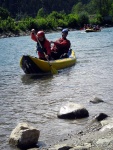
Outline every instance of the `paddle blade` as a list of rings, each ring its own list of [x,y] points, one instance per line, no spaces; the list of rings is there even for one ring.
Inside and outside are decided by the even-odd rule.
[[[58,72],[55,68],[51,66],[51,73],[54,74],[58,74]]]

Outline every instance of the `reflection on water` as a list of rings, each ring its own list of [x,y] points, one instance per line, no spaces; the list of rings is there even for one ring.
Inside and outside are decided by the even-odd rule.
[[[112,114],[112,106],[105,103],[95,105],[88,102],[95,97],[98,97],[109,103],[113,103],[113,66],[113,41],[110,39],[113,39],[113,28],[109,28],[107,29],[102,29],[102,31],[97,33],[87,33],[79,31],[70,31],[68,37],[70,39],[72,47],[76,54],[77,59],[77,63],[73,66],[60,71],[57,75],[45,74],[47,75],[25,75],[21,69],[19,65],[20,58],[23,54],[27,54],[35,56],[38,54],[33,50],[36,45],[29,37],[22,37],[12,38],[0,39],[0,111],[0,149],[9,150],[17,149],[9,146],[8,142],[9,136],[11,132],[19,122],[27,122],[33,126],[40,130],[40,136],[39,140],[42,146],[47,146],[52,145],[63,139],[68,138],[68,135],[74,135],[78,131],[86,127],[87,125],[94,116],[100,113],[106,113],[111,116]],[[81,120],[71,120],[73,121],[58,119],[57,117],[57,113],[61,107],[70,101],[84,105],[89,112],[89,118]],[[50,33],[52,34],[47,34],[47,38],[51,40],[59,38],[62,35],[59,33]]]
[[[53,78],[53,75],[50,73],[46,74],[42,74],[38,75],[40,74],[36,75],[38,74],[28,75],[27,74],[21,75],[21,79],[23,84],[34,84],[32,83],[37,82],[35,81],[39,79],[40,80],[48,80]]]

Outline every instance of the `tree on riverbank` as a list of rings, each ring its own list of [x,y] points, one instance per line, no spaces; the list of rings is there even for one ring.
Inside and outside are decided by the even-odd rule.
[[[55,10],[56,3],[52,1],[51,2],[47,0],[41,0],[40,5],[39,4],[36,10],[34,5],[32,6],[33,2],[29,1],[28,5],[24,8],[24,12],[22,8],[23,1],[20,1],[17,8],[18,11],[15,10],[15,15],[12,14],[12,9],[10,13],[5,7],[4,9],[4,7],[13,5],[14,0],[12,0],[12,4],[11,2],[6,5],[5,0],[2,4],[2,7],[0,7],[0,33],[11,31],[9,32],[20,33],[18,32],[23,31],[32,30],[30,29],[34,28],[37,30],[43,29],[44,30],[56,30],[58,26],[59,27],[64,28],[64,27],[80,29],[85,24],[98,24],[100,25],[109,24],[113,25],[113,4],[112,0],[89,0],[83,1],[83,0],[75,2],[74,0],[72,2],[68,2],[71,6],[71,11],[67,10],[65,10],[66,5],[67,7],[68,10],[69,8],[66,2],[64,6],[64,3],[60,0],[59,1],[59,3],[57,3],[57,11],[53,11]],[[32,11],[34,15],[29,15],[31,5],[32,7],[34,6],[34,8]],[[63,11],[60,7],[59,5],[60,3],[62,7],[63,6],[64,10]],[[1,2],[3,0],[0,0],[0,4]],[[25,10],[29,10],[27,11],[25,13]],[[16,4],[16,0],[15,1],[15,6]],[[35,1],[34,1],[35,4],[37,2]],[[11,17],[14,16],[16,17]]]

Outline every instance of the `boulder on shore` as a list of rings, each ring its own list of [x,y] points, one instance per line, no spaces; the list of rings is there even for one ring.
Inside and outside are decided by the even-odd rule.
[[[36,145],[38,141],[40,133],[40,131],[38,130],[26,123],[19,123],[16,127],[11,133],[9,140],[9,144],[13,145],[14,146],[25,148],[31,147]]]
[[[86,109],[86,107],[85,109],[82,105],[71,102],[68,102],[66,105],[61,107],[57,115],[58,118],[65,119],[79,119],[89,117],[89,113]]]

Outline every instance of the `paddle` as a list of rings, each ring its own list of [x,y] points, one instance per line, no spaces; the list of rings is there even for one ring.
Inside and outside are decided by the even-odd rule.
[[[46,58],[46,53],[44,52],[41,44],[38,39],[37,37],[37,40],[41,48],[44,55],[47,60],[49,65],[51,69],[51,73],[54,74],[58,74],[58,72],[51,64],[48,58]]]

